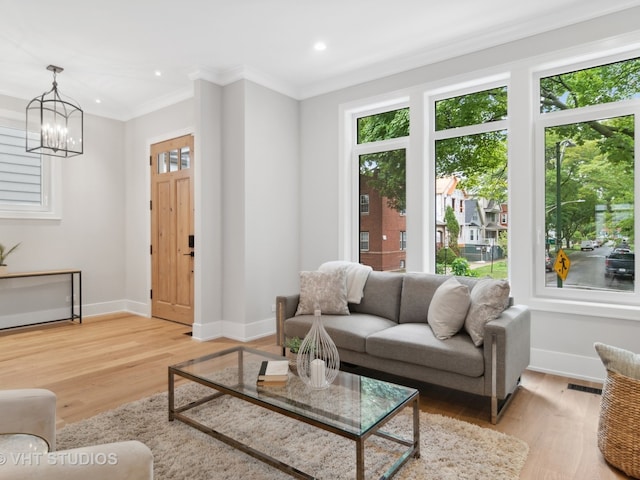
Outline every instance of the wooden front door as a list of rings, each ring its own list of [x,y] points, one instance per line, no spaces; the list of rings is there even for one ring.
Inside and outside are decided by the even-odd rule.
[[[194,278],[193,274],[194,262],[193,211],[193,178],[194,144],[192,134],[151,145],[151,214],[152,316],[187,324],[193,324]]]

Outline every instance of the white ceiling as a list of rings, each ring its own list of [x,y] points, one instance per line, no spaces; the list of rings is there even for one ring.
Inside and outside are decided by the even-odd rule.
[[[78,101],[86,112],[126,120],[192,95],[193,78],[204,78],[223,86],[240,78],[248,78],[292,97],[301,99],[455,56],[639,5],[640,0],[450,0],[437,2],[429,0],[112,0],[0,0],[0,93],[28,100],[51,88],[52,75],[45,67],[52,63],[66,70],[57,76],[60,91]],[[324,41],[328,48],[320,53],[312,48],[317,41]]]

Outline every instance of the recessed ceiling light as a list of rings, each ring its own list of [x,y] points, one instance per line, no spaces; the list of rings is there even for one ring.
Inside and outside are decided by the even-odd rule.
[[[155,76],[159,77],[162,76],[162,72],[158,70],[155,71]]]
[[[326,50],[327,46],[324,42],[319,41],[314,44],[314,50],[318,51],[322,51]]]
[[[101,102],[101,98],[100,100],[99,98],[94,101],[98,104],[102,103]]]

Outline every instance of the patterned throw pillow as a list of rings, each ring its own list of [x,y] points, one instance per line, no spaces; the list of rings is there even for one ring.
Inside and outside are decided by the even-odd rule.
[[[297,310],[295,315],[305,315],[314,314],[315,308],[320,309],[322,314],[341,315],[349,315],[349,311],[347,303],[346,270],[342,269],[338,269],[331,272],[309,271],[304,271],[300,272],[300,297]]]
[[[505,280],[497,280],[486,278],[478,281],[470,292],[471,302],[464,324],[465,329],[469,334],[475,346],[481,346],[484,341],[484,332],[485,326],[488,322],[497,318],[508,307],[510,288],[509,283]]]

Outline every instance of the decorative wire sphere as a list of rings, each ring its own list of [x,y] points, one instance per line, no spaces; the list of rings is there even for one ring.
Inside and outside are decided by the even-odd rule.
[[[315,389],[323,389],[329,387],[338,375],[340,363],[337,347],[326,331],[321,321],[321,312],[317,308],[314,313],[313,323],[310,330],[303,340],[298,352],[297,361],[297,368],[300,379],[308,386]]]

